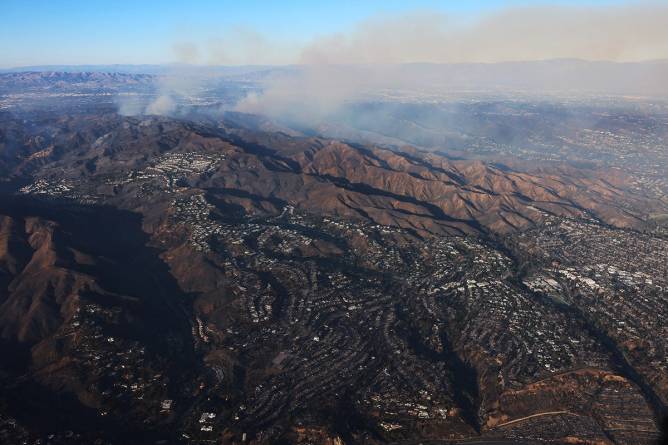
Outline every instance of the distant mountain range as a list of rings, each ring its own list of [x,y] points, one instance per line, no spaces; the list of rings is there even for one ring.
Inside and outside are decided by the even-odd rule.
[[[346,66],[347,70],[357,71],[362,75],[369,72],[382,73],[378,86],[407,84],[442,90],[465,90],[522,91],[540,93],[580,93],[630,95],[649,95],[668,96],[668,60],[622,63],[602,61],[588,61],[573,59],[557,59],[555,60],[493,63],[457,64],[432,64],[364,65]],[[19,67],[0,70],[0,74],[24,72],[111,73],[164,75],[176,75],[183,74],[227,77],[252,76],[260,80],[268,76],[290,76],[311,70],[314,66],[304,65],[274,66],[202,66],[179,64],[160,65],[52,65]],[[319,72],[338,68],[317,66]]]
[[[116,88],[123,86],[149,85],[155,81],[155,76],[148,74],[134,74],[114,72],[92,71],[73,72],[59,71],[26,71],[0,74],[0,90],[48,89],[54,90],[65,89],[71,90],[75,89],[102,88]]]

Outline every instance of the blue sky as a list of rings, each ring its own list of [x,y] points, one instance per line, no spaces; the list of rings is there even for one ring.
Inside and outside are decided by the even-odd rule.
[[[344,33],[362,21],[378,15],[397,15],[412,11],[437,11],[464,18],[471,17],[510,6],[543,4],[582,5],[583,1],[531,1],[469,0],[452,1],[408,0],[341,0],[331,1],[301,0],[294,1],[284,0],[261,1],[257,0],[194,0],[190,1],[156,0],[0,0],[0,67],[46,64],[157,63],[176,61],[174,46],[187,42],[203,42],[229,35],[239,29],[255,33],[272,43],[279,42],[285,47],[298,47],[318,38],[336,33]],[[587,4],[602,5],[621,2],[593,0]]]

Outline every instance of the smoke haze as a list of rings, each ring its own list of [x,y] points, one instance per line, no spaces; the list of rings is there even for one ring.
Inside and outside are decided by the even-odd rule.
[[[668,65],[660,59],[668,59],[668,5],[644,2],[602,6],[545,6],[505,8],[475,16],[450,15],[435,11],[416,11],[404,14],[374,16],[338,33],[321,36],[307,42],[285,42],[244,27],[230,28],[203,41],[182,41],[171,46],[178,63],[197,66],[179,65],[160,80],[158,99],[144,107],[143,112],[160,114],[174,112],[174,97],[194,95],[201,81],[211,76],[206,67],[218,65],[299,64],[299,69],[280,71],[263,79],[262,93],[251,93],[237,104],[236,110],[278,116],[298,121],[320,119],[338,110],[345,103],[379,95],[441,95],[455,91],[522,91],[546,93],[557,92],[668,96]]]
[[[368,95],[372,97],[399,95],[422,96],[441,95],[458,91],[521,91],[533,93],[578,93],[653,95],[668,96],[668,64],[661,62],[636,62],[668,58],[668,7],[654,2],[602,7],[554,6],[511,8],[465,20],[432,11],[419,11],[398,16],[373,17],[359,24],[349,31],[319,38],[301,49],[298,61],[303,67],[297,75],[268,79],[262,96],[250,96],[238,105],[239,110],[311,122],[337,111],[345,103]]]
[[[542,6],[512,7],[472,16],[456,15],[426,10],[394,15],[373,16],[337,33],[319,36],[305,42],[290,42],[264,34],[260,31],[239,26],[222,31],[201,42],[180,42],[172,46],[178,62],[187,63],[239,65],[252,64],[385,64],[408,63],[484,63],[571,58],[625,62],[668,59],[668,5],[656,2],[628,2],[610,6]]]
[[[668,6],[655,3],[600,7],[578,7],[548,6],[513,8],[467,20],[460,20],[438,12],[427,11],[392,17],[376,17],[359,24],[350,32],[324,37],[313,42],[304,48],[301,54],[300,63],[363,63],[367,64],[390,63],[484,63],[571,58],[625,62],[668,58]]]

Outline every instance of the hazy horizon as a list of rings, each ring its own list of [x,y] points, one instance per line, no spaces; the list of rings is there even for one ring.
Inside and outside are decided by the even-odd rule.
[[[110,68],[160,68],[183,67],[209,69],[223,68],[236,70],[266,68],[308,67],[314,65],[307,63],[248,64],[239,65],[229,64],[221,64],[213,65],[176,62],[166,62],[164,63],[100,63],[90,64],[86,63],[74,64],[52,64],[20,65],[0,68],[0,71],[17,71],[31,69],[38,69],[42,70],[56,68],[75,71],[84,71],[84,67],[96,70]],[[524,64],[559,62],[577,62],[595,64],[609,64],[624,65],[645,64],[664,63],[668,62],[668,57],[664,58],[630,61],[619,61],[603,59],[588,59],[565,57],[561,58],[551,58],[531,60],[514,60],[487,62],[402,62],[378,64],[356,63],[335,63],[326,65],[333,66],[365,66],[369,65],[388,66],[412,65],[417,66],[480,65]],[[151,74],[142,71],[142,73]]]

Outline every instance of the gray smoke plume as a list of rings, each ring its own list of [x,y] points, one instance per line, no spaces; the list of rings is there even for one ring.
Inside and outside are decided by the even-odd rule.
[[[668,5],[659,3],[627,3],[614,6],[542,6],[509,8],[474,18],[463,19],[432,11],[420,12],[388,17],[376,17],[359,24],[350,32],[324,37],[312,42],[302,51],[300,63],[352,64],[425,63],[483,63],[570,58],[626,62],[668,58]]]
[[[319,38],[305,46],[300,53],[301,70],[295,75],[273,77],[266,81],[263,94],[249,96],[238,104],[238,110],[312,122],[338,110],[348,102],[368,98],[380,99],[408,97],[412,99],[431,100],[456,92],[523,92],[535,94],[563,94],[668,95],[668,63],[657,59],[668,59],[668,5],[656,3],[628,3],[614,6],[549,6],[508,8],[473,18],[454,17],[432,11],[370,18],[347,32]]]
[[[428,100],[458,91],[522,91],[542,93],[556,92],[609,94],[668,95],[668,65],[658,59],[668,59],[668,4],[630,2],[603,6],[542,6],[505,8],[481,15],[464,17],[429,11],[372,17],[345,31],[298,44],[278,41],[248,28],[232,28],[204,42],[187,41],[173,45],[174,54],[183,65],[177,65],[159,82],[157,99],[145,106],[143,112],[171,113],[180,99],[196,95],[203,81],[216,75],[200,65],[196,68],[185,64],[273,64],[298,63],[299,69],[277,71],[277,75],[265,76],[261,94],[252,93],[237,105],[237,110],[306,120],[320,119],[337,110],[344,104],[366,98],[408,97]],[[135,103],[120,108],[136,111]]]
[[[231,27],[201,42],[187,41],[172,46],[179,63],[216,65],[331,64],[486,63],[545,60],[565,58],[627,62],[668,59],[668,3],[663,2],[630,2],[580,6],[568,5],[509,7],[471,16],[426,10],[390,15],[377,15],[362,21],[347,30],[299,42],[278,39],[246,27]]]

